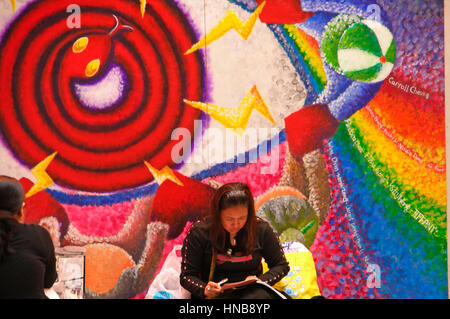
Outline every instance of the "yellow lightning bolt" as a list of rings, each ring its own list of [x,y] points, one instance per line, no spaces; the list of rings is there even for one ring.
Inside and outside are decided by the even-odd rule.
[[[146,6],[147,0],[140,0],[140,8],[141,16],[144,17],[145,13]]]
[[[15,10],[15,0],[10,0],[10,2],[12,7],[13,13]]]
[[[51,177],[47,174],[46,170],[49,165],[55,156],[56,156],[57,152],[54,153],[47,157],[31,169],[32,174],[34,175],[37,181],[27,193],[26,198],[30,197],[35,194],[41,191],[54,184],[54,182]]]
[[[260,13],[265,5],[265,1],[260,4],[245,23],[238,17],[234,11],[230,10],[227,13],[217,25],[210,30],[208,34],[199,41],[193,45],[190,49],[185,52],[185,55],[192,53],[201,48],[205,47],[214,41],[219,39],[225,34],[232,29],[235,29],[238,34],[245,40],[249,37],[258,18]]]
[[[271,115],[266,104],[260,94],[255,84],[241,102],[238,108],[223,107],[212,104],[200,102],[190,101],[185,99],[184,102],[195,108],[202,110],[208,114],[227,128],[242,136],[248,123],[251,114],[254,108],[257,111],[274,125],[277,124]]]
[[[168,179],[177,184],[180,186],[183,186],[183,184],[175,175],[171,169],[167,166],[160,170],[158,170],[146,161],[144,161],[144,163],[147,167],[150,172],[153,176],[158,184],[160,185],[165,181]]]

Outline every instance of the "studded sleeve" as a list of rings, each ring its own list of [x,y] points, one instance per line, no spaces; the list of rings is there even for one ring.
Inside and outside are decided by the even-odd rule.
[[[203,255],[205,248],[205,241],[198,233],[197,224],[194,224],[189,231],[184,240],[181,253],[182,253],[180,280],[180,284],[187,290],[197,297],[204,298],[204,289],[207,283],[201,279]]]
[[[270,225],[266,223],[266,227],[264,227],[263,240],[263,247],[262,254],[264,259],[268,266],[269,270],[260,276],[260,279],[270,285],[273,285],[283,278],[286,274],[287,275],[290,269],[289,264],[286,259],[280,243],[278,237],[270,226]]]

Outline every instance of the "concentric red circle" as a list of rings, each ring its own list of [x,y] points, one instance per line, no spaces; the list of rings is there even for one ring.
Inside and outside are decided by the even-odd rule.
[[[81,7],[81,29],[70,29],[67,24],[70,13],[65,10],[74,1],[59,1],[45,0],[32,3],[9,26],[0,43],[0,91],[2,95],[0,102],[0,120],[2,136],[17,158],[31,168],[53,152],[59,152],[46,171],[60,185],[79,190],[99,192],[115,191],[148,183],[153,179],[142,161],[147,161],[157,168],[174,165],[171,156],[172,147],[180,141],[171,141],[172,131],[176,128],[188,128],[193,138],[194,120],[200,118],[200,111],[185,105],[183,99],[202,100],[204,87],[204,70],[202,57],[199,53],[184,55],[185,51],[197,41],[194,32],[187,19],[175,4],[170,1],[149,1],[143,18],[140,13],[138,1],[116,0],[82,0],[75,2]],[[102,62],[98,75],[91,79],[76,78],[74,74],[86,66],[66,63],[65,57],[78,37],[98,35],[106,37],[115,24],[114,14],[123,23],[134,29],[118,32],[111,36],[111,47],[106,60]],[[81,103],[74,89],[75,85],[99,81],[114,66],[120,69],[125,80],[122,96],[117,103],[106,109],[92,109]]]

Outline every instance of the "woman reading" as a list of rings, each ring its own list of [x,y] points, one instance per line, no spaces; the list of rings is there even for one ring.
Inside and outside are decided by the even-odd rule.
[[[256,217],[253,197],[248,186],[242,183],[232,183],[224,185],[218,189],[212,201],[211,215],[205,219],[192,225],[183,243],[180,282],[183,287],[191,292],[192,298],[231,298],[242,299],[247,298],[254,299],[275,298],[276,294],[262,285],[253,284],[230,290],[225,290],[221,283],[229,284],[247,280],[260,281],[272,286],[289,272],[289,265],[285,257],[277,236],[268,223]],[[262,257],[270,269],[262,274]]]

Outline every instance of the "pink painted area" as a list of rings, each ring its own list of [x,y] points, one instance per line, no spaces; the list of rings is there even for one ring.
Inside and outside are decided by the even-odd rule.
[[[204,179],[202,182],[207,183],[211,179],[223,184],[231,182],[242,182],[248,184],[252,192],[254,197],[259,196],[272,187],[278,184],[283,174],[283,168],[285,161],[286,148],[287,144],[283,142],[266,155],[259,157],[256,162],[247,164],[247,165],[219,176]],[[261,169],[270,167],[270,163],[278,163],[276,164],[272,174],[262,174],[263,170]]]
[[[71,223],[81,234],[89,236],[111,236],[117,234],[124,226],[128,218],[132,211],[134,204],[134,200],[117,204],[101,206],[83,206],[63,204],[64,207]]]

